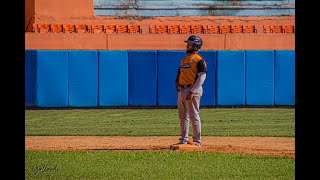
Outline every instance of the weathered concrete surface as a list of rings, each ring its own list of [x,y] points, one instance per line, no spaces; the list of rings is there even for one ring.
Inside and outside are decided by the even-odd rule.
[[[295,0],[278,1],[242,0],[223,1],[219,0],[204,1],[200,0],[190,0],[186,1],[178,0],[174,1],[166,0],[155,0],[151,1],[139,0],[122,1],[116,0],[94,0],[94,15],[101,15],[116,16],[120,15],[125,16],[192,16],[196,15],[201,16],[219,16],[223,15],[242,16],[263,16],[286,15],[295,15]]]
[[[154,24],[203,24],[201,25],[210,24],[249,24],[261,27],[265,24],[275,25],[290,24],[294,25],[295,19],[295,15],[264,16],[259,16],[255,15],[251,16],[237,16],[236,14],[232,16],[218,16],[214,15],[204,16],[172,16],[164,17],[158,16],[154,17],[150,16],[112,16],[94,16],[94,4],[93,0],[78,0],[76,4],[73,0],[57,0],[53,1],[41,0],[26,0],[26,9],[28,6],[28,12],[26,12],[26,19],[30,18],[34,13],[34,23],[53,24],[62,24],[66,23],[73,24],[137,24],[141,25]]]
[[[107,45],[107,39],[105,34],[82,34],[70,33],[66,34],[62,33],[57,34],[51,33],[25,33],[25,49],[106,49]]]
[[[56,0],[52,1],[44,0],[35,0],[35,12],[36,18],[37,16],[39,21],[44,20],[47,18],[64,18],[85,17],[94,17],[93,10],[93,0],[76,0],[78,1],[70,0]]]
[[[295,15],[277,16],[204,16],[173,16],[163,17],[116,16],[94,16],[94,0],[78,0],[75,4],[75,0],[57,0],[53,1],[41,0],[26,0],[26,10],[25,23],[26,35],[25,40],[26,48],[37,49],[138,49],[184,49],[183,40],[191,34],[182,34],[178,35],[168,34],[149,34],[149,25],[239,25],[254,25],[258,34],[201,34],[205,42],[202,48],[205,49],[293,49],[295,40],[294,34],[269,34],[263,33],[263,25],[295,25]],[[57,34],[29,34],[32,30],[32,23],[39,24],[110,24],[108,25],[131,24],[139,25],[142,29],[142,34],[132,35],[134,34],[113,34],[109,35],[105,34],[65,34],[61,33]]]
[[[32,30],[32,24],[34,23],[35,11],[35,0],[25,0],[25,31],[31,32]]]
[[[141,35],[136,34],[130,35],[120,35],[114,34],[116,35],[108,35],[109,39],[108,40],[108,49],[150,49],[148,50],[156,49],[154,50],[161,49],[165,49],[174,50],[184,49],[185,45],[184,41],[191,35],[189,34],[165,34],[161,35],[157,34]],[[200,35],[205,41],[201,49],[224,49],[224,42],[225,36],[220,34],[218,35]]]
[[[226,36],[226,49],[279,49],[295,49],[295,34],[256,34],[252,35],[248,34],[230,34]]]

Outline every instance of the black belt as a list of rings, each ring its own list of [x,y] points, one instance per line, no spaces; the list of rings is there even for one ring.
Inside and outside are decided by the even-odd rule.
[[[191,87],[193,84],[185,84],[187,85],[180,84],[180,87],[184,89]]]

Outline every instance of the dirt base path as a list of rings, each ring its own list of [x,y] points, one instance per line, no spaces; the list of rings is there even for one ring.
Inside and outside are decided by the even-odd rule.
[[[178,143],[178,136],[140,136],[136,137],[128,136],[25,136],[25,149],[28,150],[166,150],[170,151],[170,145]],[[226,152],[268,155],[283,156],[295,157],[295,138],[285,137],[226,137],[202,136],[203,144],[199,151]]]

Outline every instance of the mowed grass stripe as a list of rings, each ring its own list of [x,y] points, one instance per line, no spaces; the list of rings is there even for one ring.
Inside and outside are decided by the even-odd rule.
[[[131,152],[123,151],[33,151],[27,150],[25,158],[26,170],[25,174],[27,179],[169,179],[263,179],[294,179],[295,163],[294,158],[282,157],[264,156],[243,154],[229,153],[199,152],[153,151],[129,151]]]
[[[179,122],[177,109],[72,109],[68,110],[25,110],[25,135],[90,135],[113,136],[175,136],[180,134]],[[200,113],[202,124],[202,136],[270,136],[295,137],[295,108],[202,108]]]

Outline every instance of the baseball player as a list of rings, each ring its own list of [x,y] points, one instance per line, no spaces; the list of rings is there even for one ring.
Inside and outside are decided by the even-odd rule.
[[[187,143],[200,146],[202,145],[201,134],[201,123],[199,113],[200,101],[203,91],[202,85],[206,78],[207,67],[207,63],[204,58],[200,55],[198,51],[202,45],[202,40],[199,36],[191,35],[185,42],[187,43],[186,48],[186,55],[181,59],[178,71],[175,82],[176,91],[178,92],[178,99],[177,103],[180,122],[180,133],[179,144],[187,144]],[[191,119],[193,134],[193,141],[188,141],[189,120]]]

